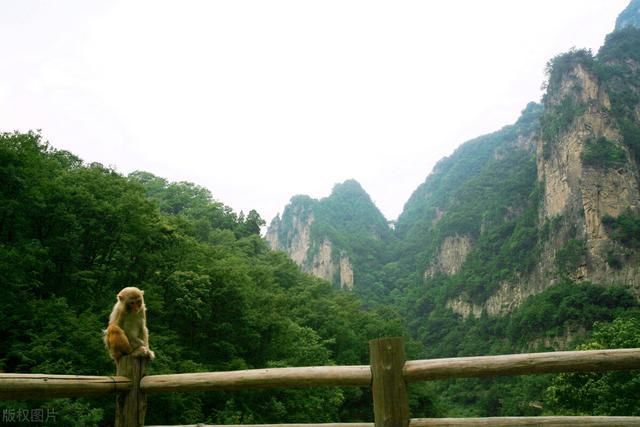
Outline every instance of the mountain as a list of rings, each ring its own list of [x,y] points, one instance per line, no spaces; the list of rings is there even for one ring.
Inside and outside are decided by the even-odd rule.
[[[448,289],[447,306],[459,314],[480,316],[485,309],[491,315],[502,315],[511,311],[528,297],[566,279],[577,283],[586,282],[627,286],[637,294],[640,287],[637,238],[633,236],[640,220],[639,207],[640,196],[638,163],[640,143],[638,59],[640,30],[627,28],[611,34],[596,57],[586,50],[574,50],[553,59],[548,64],[548,87],[543,99],[544,110],[540,117],[535,135],[535,166],[525,160],[511,159],[500,167],[504,174],[510,168],[517,171],[531,170],[528,186],[524,180],[520,188],[511,185],[517,176],[504,176],[499,198],[478,197],[479,191],[485,192],[492,181],[486,182],[472,193],[465,193],[466,184],[457,189],[458,203],[467,203],[467,209],[444,209],[440,220],[465,215],[469,222],[450,227],[440,248],[433,257],[439,260],[452,241],[466,248],[458,260],[460,271],[445,280],[428,274],[434,270],[426,269],[427,278]],[[469,206],[474,197],[481,203]],[[435,226],[436,237],[441,227]]]
[[[409,198],[395,228],[390,226],[360,184],[353,180],[336,185],[329,197],[318,200],[296,195],[269,228],[267,239],[274,252],[260,236],[261,217],[254,211],[236,214],[204,188],[188,182],[173,182],[140,170],[124,176],[98,163],[87,164],[71,153],[53,148],[36,133],[0,133],[0,372],[110,375],[114,371],[100,338],[116,293],[125,285],[144,288],[152,346],[158,356],[151,368],[157,374],[300,366],[368,364],[367,340],[383,336],[406,336],[407,359],[418,359],[572,349],[633,348],[640,347],[640,170],[640,30],[630,24],[610,34],[599,53],[575,49],[551,59],[547,68],[547,90],[541,104],[530,103],[514,124],[468,142],[442,161]],[[411,385],[411,414],[415,417],[475,417],[567,414],[640,416],[638,370],[603,373],[546,375],[425,382]],[[373,409],[367,393],[353,387],[209,394],[186,398],[177,394],[150,397],[150,424],[369,422]],[[68,426],[113,425],[112,410],[104,411],[102,401],[58,399],[55,410]],[[37,409],[40,401],[24,401],[20,408]],[[300,268],[332,281],[335,289],[326,281],[301,272]]]
[[[278,216],[272,220],[266,235],[266,239],[272,249],[283,250],[305,271],[328,280],[341,288],[352,289],[357,282],[367,282],[368,270],[384,261],[378,255],[384,252],[383,248],[390,243],[393,237],[387,221],[358,182],[354,180],[349,180],[334,187],[330,196],[317,201],[307,196],[295,196],[285,208],[282,217]]]
[[[529,271],[535,259],[537,234],[536,214],[539,203],[539,189],[536,182],[536,164],[535,159],[537,127],[543,108],[540,104],[530,103],[517,122],[494,133],[477,138],[462,145],[451,156],[440,161],[426,180],[411,196],[398,220],[397,232],[400,243],[395,256],[402,262],[411,261],[407,268],[415,270],[427,285],[442,286],[446,282],[450,293],[456,296],[464,294],[464,300],[485,300],[503,282],[515,279],[524,272]]]
[[[112,375],[115,368],[100,338],[119,290],[130,285],[144,288],[151,344],[157,356],[151,369],[156,373],[220,371],[291,366],[360,365],[369,362],[367,341],[376,337],[402,335],[401,321],[392,314],[363,309],[356,295],[333,289],[327,282],[303,273],[284,253],[270,251],[260,235],[261,218],[253,209],[245,217],[219,201],[206,189],[190,182],[172,182],[148,172],[138,171],[125,176],[98,163],[87,164],[67,151],[54,149],[36,133],[0,133],[0,354],[0,372]],[[205,420],[216,424],[286,422],[339,422],[341,417],[360,420],[372,413],[371,400],[336,388],[323,390],[290,390],[221,395],[209,400],[170,395],[149,399],[149,424],[192,425]],[[56,411],[65,426],[114,426],[113,409],[105,409],[104,401],[57,399]],[[349,183],[336,188],[332,203],[339,207],[341,197],[367,199],[357,184]],[[20,408],[38,408],[39,401],[19,402]],[[8,406],[0,401],[0,411]]]
[[[616,31],[631,26],[636,28],[640,27],[640,0],[632,0],[625,10],[619,15],[616,21],[615,29]]]
[[[640,321],[640,28],[640,0],[633,0],[619,17],[615,28],[595,56],[590,50],[574,49],[549,60],[546,70],[546,91],[540,103],[528,103],[515,123],[464,143],[450,156],[442,159],[411,195],[393,228],[385,228],[383,219],[367,196],[367,208],[350,217],[349,227],[343,227],[340,217],[351,210],[347,204],[330,213],[327,203],[297,195],[269,228],[268,237],[273,248],[299,254],[296,263],[312,274],[316,248],[331,241],[332,257],[323,258],[338,271],[344,252],[352,262],[355,277],[353,291],[369,306],[401,314],[410,339],[422,358],[431,358],[625,346],[634,346],[638,341],[637,326]],[[431,389],[449,416],[490,416],[586,413],[593,415],[639,415],[637,401],[624,399],[622,405],[612,403],[638,383],[637,373],[623,378],[600,376],[523,377],[506,379],[464,380],[434,383]],[[584,406],[573,397],[597,389]],[[323,275],[340,285],[338,275]],[[314,226],[333,233],[313,232]]]
[[[528,298],[564,281],[624,286],[640,296],[639,240],[640,220],[640,30],[634,27],[638,1],[634,0],[618,19],[618,30],[608,36],[603,46],[595,57],[590,51],[575,49],[551,59],[547,65],[547,88],[541,104],[529,103],[515,124],[462,144],[451,156],[441,160],[409,199],[393,230],[386,227],[385,220],[359,185],[352,190],[355,196],[335,205],[336,192],[321,202],[297,195],[285,209],[283,217],[274,219],[266,237],[274,248],[286,251],[306,271],[334,281],[344,287],[366,289],[379,296],[414,289],[437,293],[437,302],[463,317],[502,316],[512,312]],[[355,272],[353,283],[342,274],[348,264]]]

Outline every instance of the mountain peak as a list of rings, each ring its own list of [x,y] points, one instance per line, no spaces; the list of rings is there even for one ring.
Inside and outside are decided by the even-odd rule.
[[[354,179],[350,179],[340,183],[335,184],[331,192],[331,196],[344,195],[353,195],[351,196],[360,195],[366,195],[368,198],[368,193],[364,189],[359,182]]]
[[[616,31],[623,29],[627,27],[633,27],[640,28],[640,0],[631,0],[628,6],[621,12],[616,21],[615,30]]]

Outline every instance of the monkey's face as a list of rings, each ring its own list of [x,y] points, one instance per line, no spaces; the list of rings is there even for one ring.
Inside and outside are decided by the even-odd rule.
[[[139,298],[131,298],[127,299],[126,303],[127,311],[136,313],[141,309],[143,301],[142,302],[142,297],[137,297]]]
[[[129,287],[123,289],[118,295],[118,299],[122,305],[124,304],[126,311],[132,313],[136,313],[140,311],[144,306],[144,301],[143,296],[144,292],[137,288],[133,287]]]

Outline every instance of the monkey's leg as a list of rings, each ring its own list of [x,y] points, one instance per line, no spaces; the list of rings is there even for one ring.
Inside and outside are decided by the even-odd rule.
[[[108,347],[110,351],[111,356],[114,360],[118,360],[122,355],[128,354],[132,352],[132,348],[126,335],[122,329],[116,325],[113,324],[108,326],[107,333],[107,341]]]

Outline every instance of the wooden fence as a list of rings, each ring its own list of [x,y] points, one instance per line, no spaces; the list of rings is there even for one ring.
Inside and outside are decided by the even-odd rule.
[[[146,410],[146,396],[153,393],[170,392],[211,391],[285,387],[351,386],[371,387],[374,413],[374,423],[298,424],[265,425],[244,427],[377,427],[476,426],[640,426],[640,417],[523,417],[410,419],[406,384],[411,382],[458,378],[484,377],[567,372],[587,372],[640,369],[640,349],[577,351],[406,361],[403,338],[383,338],[370,341],[370,365],[282,368],[203,373],[145,376],[146,360],[126,357],[119,362],[115,376],[81,376],[34,374],[0,374],[0,399],[46,399],[64,397],[89,397],[116,393],[116,427],[143,427]]]

